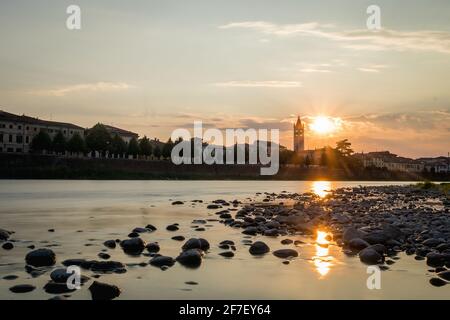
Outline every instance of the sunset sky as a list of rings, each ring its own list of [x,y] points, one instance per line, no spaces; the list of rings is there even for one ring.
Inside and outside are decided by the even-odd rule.
[[[334,143],[337,139],[348,138],[356,151],[389,150],[400,155],[413,157],[446,155],[450,148],[450,0],[416,1],[412,0],[338,1],[263,0],[121,1],[56,1],[44,0],[28,1],[16,0],[0,2],[0,110],[72,123],[87,127],[100,122],[166,140],[175,128],[192,128],[194,120],[203,120],[205,126],[223,128],[281,128],[281,143],[292,149],[292,122],[300,114],[308,124],[318,115],[331,117],[340,123],[336,132],[321,136],[307,129],[306,148],[312,148]],[[74,3],[81,7],[82,30],[72,32],[66,28],[66,7]],[[366,9],[371,3],[381,7],[382,31],[369,31],[366,26]]]

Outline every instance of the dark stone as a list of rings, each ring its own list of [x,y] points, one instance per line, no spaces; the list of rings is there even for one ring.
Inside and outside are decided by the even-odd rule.
[[[56,256],[54,252],[52,250],[48,249],[38,249],[33,251],[32,251],[27,254],[25,259],[27,264],[28,264],[35,267],[47,266],[51,266],[55,264],[56,262]]]
[[[363,240],[359,238],[352,238],[348,243],[348,247],[353,250],[361,250],[366,248],[370,246],[370,244],[364,240]]]
[[[86,269],[89,269],[95,272],[101,272],[105,273],[109,272],[122,273],[125,269],[126,271],[125,266],[123,263],[116,261],[88,261],[87,263],[80,265]]]
[[[371,248],[366,248],[359,252],[359,257],[361,262],[371,265],[378,264],[383,262],[383,256],[375,250]]]
[[[439,278],[431,278],[429,281],[431,285],[436,286],[434,287],[439,287],[443,286],[447,284],[447,282]]]
[[[117,297],[121,294],[121,291],[117,286],[99,282],[98,281],[94,281],[92,285],[89,288],[93,300],[111,300]]]
[[[8,240],[11,234],[11,232],[3,229],[0,229],[0,241],[3,241]]]
[[[352,239],[358,238],[362,238],[365,234],[365,233],[353,227],[348,227],[350,228],[345,229],[343,234],[342,239],[345,244],[349,243]]]
[[[234,253],[231,251],[227,251],[219,253],[219,255],[224,256],[222,257],[230,258],[234,257]]]
[[[175,261],[172,257],[164,256],[156,256],[150,260],[149,263],[150,265],[158,267],[164,267],[162,266],[169,267],[170,267],[174,265]]]
[[[222,213],[219,217],[222,219],[228,219],[232,218],[231,214],[227,213]]]
[[[179,230],[179,227],[177,225],[173,224],[172,225],[168,225],[166,228],[166,230],[171,231],[175,231]]]
[[[264,242],[260,241],[253,242],[249,249],[250,254],[255,255],[261,255],[269,252],[270,250],[270,249]]]
[[[426,255],[427,262],[426,260],[426,262],[428,266],[435,267],[439,267],[445,265],[445,255],[444,255],[440,253],[431,252]]]
[[[120,244],[125,253],[130,254],[134,254],[134,255],[142,253],[146,245],[145,241],[144,241],[140,238],[133,238],[131,239],[123,240]]]
[[[279,235],[279,233],[277,229],[268,229],[270,230],[265,230],[264,233],[265,236],[268,236],[275,237]]]
[[[9,290],[14,293],[25,293],[30,292],[36,289],[36,287],[32,285],[26,284],[22,284],[24,285],[16,285],[10,288]]]
[[[227,245],[234,245],[235,243],[233,241],[229,240],[225,240],[221,242],[220,241],[220,245],[226,244]]]
[[[105,246],[111,249],[117,248],[116,247],[116,241],[114,240],[108,240],[103,243],[104,245]]]
[[[274,250],[273,255],[274,255],[279,258],[284,258],[284,259],[292,257],[296,257],[298,256],[298,252],[296,250],[290,249],[280,249],[275,251]]]
[[[205,239],[201,238],[191,238],[182,246],[182,250],[185,251],[192,249],[200,249],[203,251],[208,251],[210,247],[210,246],[209,242]]]
[[[158,229],[156,227],[150,224],[148,224],[145,228],[151,231],[155,231]]]
[[[442,271],[437,274],[439,277],[448,281],[450,281],[450,270],[445,270],[447,271]]]
[[[255,227],[251,226],[249,227],[248,227],[242,231],[243,234],[250,235],[256,235],[258,231],[259,230]]]
[[[139,233],[135,232],[132,232],[128,234],[128,237],[131,238],[138,238],[140,236]]]
[[[183,251],[176,259],[179,263],[187,267],[194,268],[201,266],[203,254],[202,250],[198,249],[188,249],[190,250]]]
[[[110,259],[111,256],[109,254],[102,252],[101,251],[98,255],[99,258],[107,260]]]
[[[173,240],[178,241],[184,241],[185,239],[185,237],[180,235],[181,236],[176,236],[172,237]]]
[[[8,280],[14,280],[18,278],[18,276],[16,275],[9,275],[5,276],[1,279]]]
[[[185,203],[181,201],[175,201],[171,203],[173,204],[171,205],[182,205]]]
[[[152,243],[148,243],[146,246],[147,251],[153,253],[159,252],[160,251],[160,247],[158,243],[154,242]]]
[[[85,259],[67,259],[62,262],[63,265],[67,267],[70,266],[82,266],[82,265],[87,263],[87,260]],[[87,269],[89,269],[88,267]]]
[[[442,241],[438,239],[432,238],[430,238],[422,242],[422,244],[428,247],[436,247],[441,244],[442,244]]]
[[[3,244],[2,247],[4,250],[10,250],[14,248],[14,246],[11,242],[7,242]]]
[[[55,232],[55,229],[48,229],[48,232],[53,232],[51,233]]]
[[[281,244],[286,245],[292,244],[293,242],[293,240],[289,239],[283,239],[282,241],[281,239]]]
[[[64,282],[56,282],[52,280],[53,281],[49,281],[44,287],[45,292],[51,294],[60,294],[73,292],[77,289],[69,289],[66,283]]]
[[[209,204],[207,207],[207,209],[217,209],[222,208],[222,206],[215,204]]]

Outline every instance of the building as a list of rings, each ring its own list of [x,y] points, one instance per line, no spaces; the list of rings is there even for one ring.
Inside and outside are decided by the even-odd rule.
[[[85,129],[79,126],[69,123],[51,121],[43,120],[23,115],[17,115],[0,110],[0,152],[17,153],[26,153],[30,152],[30,147],[33,137],[42,130],[45,130],[52,139],[60,131],[68,141],[76,132],[83,138]]]
[[[364,167],[368,167],[385,168],[391,171],[414,172],[418,173],[424,171],[424,166],[423,162],[416,160],[408,158],[398,156],[387,151],[383,151],[381,152],[370,152],[366,154],[362,154],[358,155],[362,159]]]
[[[293,139],[294,151],[295,153],[300,154],[305,150],[305,139],[304,135],[305,133],[305,128],[304,123],[302,123],[300,118],[299,116],[296,123],[295,123],[293,127],[294,135]]]
[[[104,125],[112,137],[113,136],[117,135],[120,137],[128,144],[133,138],[138,139],[139,135],[136,133],[119,128],[107,125]]]
[[[424,164],[425,171],[432,173],[449,173],[450,171],[450,157],[446,157],[440,156],[442,157],[430,158],[420,158],[416,160]]]

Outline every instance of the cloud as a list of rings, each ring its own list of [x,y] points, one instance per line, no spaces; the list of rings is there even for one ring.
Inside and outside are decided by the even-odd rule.
[[[255,88],[259,87],[282,88],[291,88],[302,87],[302,83],[295,81],[281,81],[275,80],[277,81],[232,81],[215,83],[214,85],[216,86],[223,87],[240,87]]]
[[[327,63],[300,63],[300,71],[306,73],[328,73],[332,72],[330,69],[331,65]]]
[[[87,91],[91,92],[95,92],[114,91],[127,90],[134,87],[124,82],[97,82],[95,83],[89,83],[72,85],[58,88],[41,90],[31,91],[28,93],[30,94],[42,96],[52,96],[56,97],[67,96],[65,95]]]
[[[327,24],[322,24],[315,22],[296,24],[279,24],[263,21],[248,21],[244,22],[233,22],[218,27],[221,29],[248,29],[260,32],[265,34],[279,36],[311,36],[323,38],[339,42],[346,42],[342,47],[358,50],[384,50],[407,51],[429,51],[450,54],[450,33],[445,31],[424,30],[408,31],[402,31],[389,29],[385,29],[374,31],[366,29],[359,29],[342,31],[336,30],[335,26]]]

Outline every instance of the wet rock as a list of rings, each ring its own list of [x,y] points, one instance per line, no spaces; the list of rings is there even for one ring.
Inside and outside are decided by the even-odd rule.
[[[430,238],[422,242],[422,244],[428,247],[436,247],[441,244],[443,243],[443,241],[439,239],[434,238]]]
[[[155,231],[158,229],[156,227],[151,224],[148,224],[145,228],[151,231]]]
[[[223,207],[217,204],[209,204],[207,207],[207,209],[218,209]]]
[[[361,250],[366,248],[370,246],[371,245],[367,242],[359,238],[352,238],[348,243],[348,247],[353,250]]]
[[[137,227],[133,229],[132,232],[135,233],[145,233],[149,231],[149,229],[145,228]]]
[[[209,242],[205,239],[201,238],[191,238],[182,246],[182,250],[185,251],[191,249],[200,249],[205,252],[209,250],[210,246]]]
[[[439,277],[445,280],[450,281],[450,270],[445,270],[447,271],[442,271],[437,274]]]
[[[359,255],[360,261],[366,264],[373,265],[378,264],[383,262],[383,256],[375,250],[371,248],[366,248],[359,252]]]
[[[177,225],[173,224],[172,225],[168,225],[166,228],[166,230],[171,231],[175,231],[179,230],[179,227]]]
[[[36,267],[47,266],[51,266],[55,264],[56,262],[56,256],[54,252],[52,250],[48,249],[38,249],[28,253],[25,258],[27,264]]]
[[[279,235],[279,233],[277,229],[268,229],[270,230],[265,230],[264,233],[265,236],[275,237]]]
[[[185,237],[183,236],[176,236],[172,237],[172,240],[179,241],[184,241],[185,239]]]
[[[140,236],[139,233],[135,232],[132,232],[128,234],[128,237],[131,238],[136,238]]]
[[[126,271],[125,266],[123,263],[116,261],[88,261],[80,266],[84,268],[96,272],[101,272],[106,273],[111,272],[118,273],[122,273]]]
[[[11,234],[11,232],[3,229],[0,229],[0,241],[3,241],[8,240]]]
[[[202,264],[203,251],[199,249],[189,249],[187,250],[182,252],[176,259],[179,263],[187,267],[194,268],[198,267]]]
[[[242,231],[243,234],[250,235],[256,235],[258,233],[258,229],[255,227],[251,226],[246,228]]]
[[[387,253],[388,251],[386,247],[384,245],[380,244],[374,244],[376,245],[372,245],[367,248],[369,248],[374,250],[380,254],[381,255],[383,255]]]
[[[65,282],[56,282],[52,280],[51,280],[44,286],[44,290],[46,293],[53,294],[60,294],[73,292],[77,289],[73,288],[71,290]]]
[[[286,245],[292,244],[293,242],[293,240],[289,239],[283,239],[282,241],[281,239],[281,244]]]
[[[158,243],[154,242],[152,243],[148,243],[146,246],[147,251],[153,253],[159,252],[160,251],[160,247]]]
[[[12,292],[15,293],[25,293],[30,292],[36,289],[36,287],[32,285],[27,284],[24,284],[20,285],[16,285],[8,289]]]
[[[82,265],[87,263],[87,260],[85,259],[67,259],[62,262],[62,265],[67,266],[65,267],[72,266],[82,266]]]
[[[18,276],[16,275],[9,275],[5,276],[1,279],[8,280],[14,280],[18,278]]]
[[[181,201],[175,201],[171,203],[173,204],[171,205],[182,205],[185,203]]]
[[[2,247],[4,250],[11,250],[15,247],[14,246],[11,242],[7,242],[3,244]]]
[[[218,248],[226,250],[230,248],[230,245],[226,244],[222,244],[218,246],[220,247]]]
[[[429,281],[431,285],[435,286],[436,287],[441,287],[447,284],[447,282],[439,278],[431,278]]]
[[[115,298],[120,296],[121,292],[121,291],[117,286],[99,282],[95,280],[89,288],[93,300],[111,300]]]
[[[252,243],[249,249],[250,254],[255,255],[261,255],[269,252],[270,250],[270,249],[264,242],[260,241],[255,241],[257,242]]]
[[[349,243],[352,239],[360,238],[360,239],[365,236],[365,233],[353,227],[348,227],[350,228],[345,229],[343,235],[342,234],[342,239],[345,244]]]
[[[108,240],[103,243],[105,247],[106,246],[108,248],[112,249],[116,248],[116,241],[114,240]]]
[[[156,256],[150,260],[149,263],[150,265],[158,267],[170,267],[174,265],[175,264],[175,260],[171,257],[165,256]]]
[[[426,262],[428,266],[435,267],[439,267],[445,265],[445,255],[440,253],[432,252],[431,252],[426,255]]]
[[[107,260],[110,259],[111,256],[109,254],[102,252],[101,251],[98,255],[99,258]]]
[[[145,241],[144,241],[140,238],[133,238],[131,239],[123,240],[120,244],[125,253],[130,254],[136,255],[141,254],[144,249],[146,245]]]
[[[283,258],[284,259],[293,257],[297,257],[298,256],[298,252],[296,250],[290,249],[280,249],[273,252],[273,255],[279,258]]]
[[[220,245],[234,245],[235,243],[233,241],[229,240],[225,240],[221,242],[220,241]]]
[[[231,251],[227,251],[219,253],[219,255],[224,256],[222,257],[230,258],[234,257],[234,253]]]
[[[232,218],[231,214],[227,213],[224,213],[220,214],[219,218],[224,219],[228,219]]]

